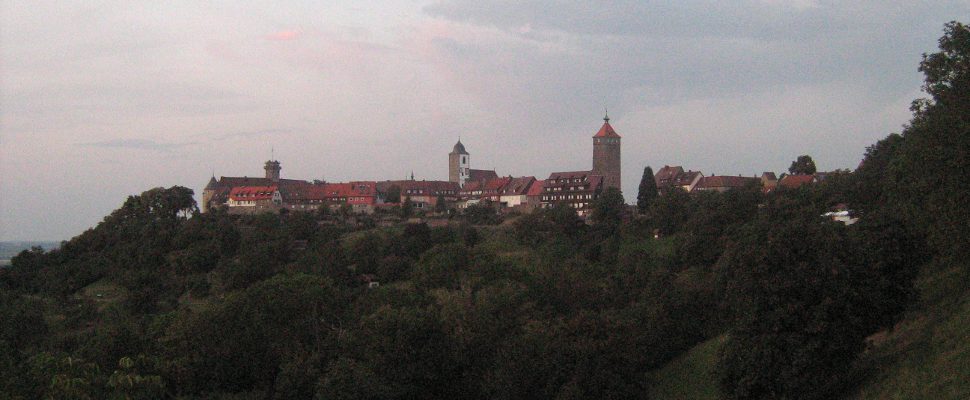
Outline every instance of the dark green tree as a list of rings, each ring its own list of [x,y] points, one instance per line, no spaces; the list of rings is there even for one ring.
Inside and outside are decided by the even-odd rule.
[[[813,160],[810,156],[806,155],[801,155],[794,161],[793,161],[788,170],[790,174],[799,175],[811,175],[816,173],[816,166]]]
[[[865,347],[865,338],[880,329],[891,326],[912,296],[912,282],[921,247],[912,235],[897,223],[872,217],[864,224],[848,228],[840,223],[825,221],[809,212],[794,216],[777,213],[781,218],[764,218],[738,233],[738,240],[719,261],[736,319],[719,359],[720,382],[724,395],[731,399],[825,399],[838,397],[850,382],[852,363]]]
[[[487,200],[481,201],[481,202],[467,206],[463,211],[463,215],[467,223],[474,225],[489,225],[499,223],[501,220],[491,202]]]
[[[691,196],[684,190],[678,187],[674,187],[667,191],[664,195],[657,198],[652,204],[649,212],[652,225],[663,234],[667,235],[675,233],[681,229],[690,217],[693,206]]]
[[[447,206],[444,195],[443,194],[439,194],[436,199],[434,209],[436,213],[441,214],[445,213],[447,210]]]
[[[597,199],[593,202],[592,207],[591,219],[594,225],[605,230],[605,232],[614,232],[622,222],[626,207],[622,193],[618,188],[609,187],[601,193]]]
[[[329,343],[333,344],[332,336],[341,322],[346,300],[327,278],[298,274],[277,276],[244,290],[230,294],[224,301],[197,313],[186,313],[177,315],[163,341],[169,361],[164,374],[178,394],[208,392],[231,392],[257,391],[264,393],[274,387],[280,374],[286,371],[285,365],[296,358],[320,352]],[[312,393],[300,393],[299,398],[312,398]]]
[[[892,134],[868,147],[862,163],[852,174],[849,179],[850,190],[849,201],[854,211],[861,213],[865,213],[894,206],[890,202],[893,193],[898,193],[891,178],[892,161],[897,158],[904,139],[898,134]]]
[[[650,205],[658,195],[658,190],[652,169],[649,165],[644,170],[639,186],[639,190],[637,200],[637,209],[640,214],[645,214],[649,209]]]
[[[414,213],[414,206],[409,196],[408,195],[400,205],[400,213],[401,217],[406,219],[411,217]]]
[[[931,244],[939,251],[946,255],[964,256],[970,253],[970,209],[967,205],[970,200],[970,190],[963,178],[970,167],[970,126],[970,65],[970,33],[966,24],[951,21],[945,27],[943,36],[939,41],[940,52],[924,55],[919,69],[925,74],[924,89],[932,97],[913,102],[914,118],[902,134],[903,139],[898,156],[892,162],[892,180],[897,190],[890,193],[898,198],[894,203],[900,211],[927,233]]]
[[[385,198],[385,203],[397,203],[401,202],[401,187],[395,184],[389,186],[386,193]]]

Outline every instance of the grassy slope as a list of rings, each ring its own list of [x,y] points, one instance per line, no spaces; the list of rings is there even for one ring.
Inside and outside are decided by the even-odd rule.
[[[654,383],[648,398],[653,399],[685,399],[708,400],[717,399],[717,387],[713,375],[713,369],[717,351],[723,343],[726,337],[721,336],[702,343],[676,358],[662,368],[651,373],[648,377]]]
[[[860,361],[860,365],[870,369],[869,377],[850,398],[861,399],[970,399],[970,289],[970,274],[967,267],[957,266],[926,272],[918,283],[922,296],[921,302],[890,332],[886,332],[873,336],[873,347]]]
[[[970,268],[958,266],[948,268],[928,269],[917,282],[921,293],[921,300],[892,331],[879,333],[870,338],[873,347],[860,359],[859,365],[864,368],[866,377],[856,389],[849,394],[848,399],[970,399]],[[711,376],[718,347],[724,340],[723,336],[700,344],[648,376],[655,384],[650,393],[650,399],[717,399],[716,387]]]

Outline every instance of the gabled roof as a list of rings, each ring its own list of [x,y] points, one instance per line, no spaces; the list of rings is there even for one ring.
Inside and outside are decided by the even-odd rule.
[[[536,178],[531,176],[525,177],[509,178],[509,182],[502,190],[502,194],[509,195],[524,195],[528,193],[529,189],[533,186],[542,186],[540,185],[535,185]]]
[[[673,186],[687,186],[694,182],[699,176],[702,177],[702,173],[699,171],[688,171],[680,174],[675,177],[673,181]]]
[[[543,186],[542,182],[537,181],[532,183],[529,187],[528,192],[525,194],[528,196],[540,196],[543,190]]]
[[[681,166],[674,166],[672,167],[666,165],[658,171],[655,175],[655,180],[658,186],[662,186],[669,185],[673,184],[673,180],[677,178],[677,177],[685,172]]]

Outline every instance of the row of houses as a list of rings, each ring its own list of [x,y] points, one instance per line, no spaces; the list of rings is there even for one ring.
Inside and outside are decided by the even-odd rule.
[[[717,175],[705,176],[701,171],[685,170],[680,166],[664,166],[653,177],[661,194],[665,193],[676,187],[689,193],[709,191],[724,192],[728,190],[749,187],[758,187],[765,192],[769,192],[781,187],[792,189],[803,185],[821,181],[825,179],[827,173],[819,173],[808,175],[793,175],[783,174],[779,179],[774,172],[763,172],[761,176],[746,177],[742,176]]]
[[[463,209],[472,205],[486,203],[500,210],[529,212],[536,208],[547,208],[557,203],[564,203],[573,208],[582,216],[587,215],[594,201],[604,189],[604,177],[587,171],[555,172],[543,181],[533,176],[513,177],[498,177],[494,172],[480,180],[468,181],[461,187],[457,182],[421,180],[354,181],[337,183],[278,178],[279,161],[269,161],[267,165],[267,176],[263,178],[245,177],[212,177],[203,190],[203,211],[223,208],[234,214],[250,214],[288,209],[295,211],[316,211],[324,207],[336,210],[348,206],[353,213],[371,213],[382,208],[396,207],[407,199],[416,210],[435,211],[439,202],[444,201],[446,209]]]
[[[467,182],[463,187],[456,182],[419,180],[355,181],[338,183],[284,179],[278,177],[279,162],[270,160],[267,164],[267,176],[262,178],[248,177],[212,177],[203,190],[203,212],[221,207],[235,214],[250,214],[288,209],[295,211],[316,211],[324,207],[335,210],[348,206],[353,213],[372,213],[380,208],[397,207],[401,201],[409,201],[416,210],[434,210],[440,201],[444,201],[446,208],[461,208],[487,201],[499,208],[527,211],[538,206],[543,183],[534,177],[499,177],[493,172],[484,175],[481,180]]]

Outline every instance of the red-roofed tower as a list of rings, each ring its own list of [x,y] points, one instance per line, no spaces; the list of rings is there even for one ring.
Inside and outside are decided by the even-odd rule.
[[[609,187],[621,188],[621,138],[609,123],[608,113],[604,118],[604,123],[600,129],[593,137],[593,163],[592,174],[599,175],[604,177],[604,188]]]

